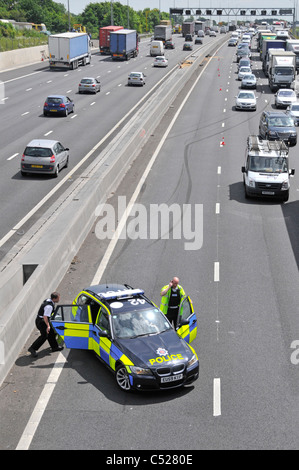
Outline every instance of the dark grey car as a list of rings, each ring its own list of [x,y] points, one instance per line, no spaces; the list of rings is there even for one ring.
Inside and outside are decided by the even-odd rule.
[[[60,142],[54,140],[40,139],[34,139],[25,148],[21,161],[21,173],[23,177],[28,173],[40,173],[51,174],[56,178],[61,168],[68,166],[69,158],[69,149],[64,147]]]
[[[296,145],[297,141],[297,133],[294,121],[289,115],[282,111],[278,111],[274,112],[270,111],[263,111],[260,119],[259,128],[259,133],[262,138],[269,140],[284,140],[288,145],[292,146]]]

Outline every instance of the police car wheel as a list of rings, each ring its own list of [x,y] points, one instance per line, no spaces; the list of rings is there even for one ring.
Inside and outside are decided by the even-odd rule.
[[[118,385],[123,391],[127,391],[131,390],[130,379],[129,381],[129,376],[125,367],[126,366],[121,365],[117,368],[116,372],[115,377],[116,375],[116,381]]]

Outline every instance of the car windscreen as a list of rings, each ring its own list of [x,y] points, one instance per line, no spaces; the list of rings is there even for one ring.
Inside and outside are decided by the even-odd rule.
[[[141,74],[137,73],[132,73],[131,72],[130,77],[136,78],[140,78],[141,76]]]
[[[292,111],[299,111],[299,105],[295,104],[297,105],[292,105],[291,110]]]
[[[50,148],[34,147],[26,147],[24,154],[25,156],[36,157],[51,157],[53,153],[51,149]]]
[[[93,83],[93,79],[82,79],[80,83],[91,84]]]
[[[260,172],[283,173],[288,173],[288,162],[286,157],[266,157],[268,158],[261,157],[251,156],[249,160],[249,171]]]
[[[254,80],[255,78],[255,76],[250,74],[248,74],[244,76],[243,79],[246,80]]]
[[[238,98],[239,99],[254,99],[255,95],[251,93],[247,92],[241,92],[243,93],[239,93]]]
[[[289,97],[294,96],[295,96],[293,91],[285,90],[280,90],[279,92],[279,96]]]
[[[293,119],[287,116],[282,116],[280,117],[270,118],[269,123],[270,127],[293,127],[294,125]]]
[[[116,337],[121,338],[132,338],[154,334],[158,334],[172,328],[161,311],[157,308],[153,307],[148,309],[133,309],[129,311],[119,312],[112,313],[111,317],[113,330]]]

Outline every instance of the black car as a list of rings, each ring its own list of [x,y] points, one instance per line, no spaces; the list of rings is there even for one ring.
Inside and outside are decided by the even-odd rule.
[[[280,111],[263,111],[260,118],[259,129],[259,133],[262,138],[270,140],[282,140],[289,144],[288,145],[292,146],[296,145],[297,141],[297,133],[296,128],[294,124],[294,120],[286,112]]]
[[[134,289],[127,285],[119,284],[91,285],[82,290],[71,305],[58,305],[51,319],[52,326],[68,348],[80,349],[93,351],[115,376],[117,384],[123,391],[138,390],[162,390],[179,387],[192,383],[198,378],[199,370],[199,364],[197,354],[189,343],[195,339],[197,332],[197,321],[190,298],[186,296],[181,302],[175,329],[170,323],[167,318],[155,304],[146,297],[142,289]]]
[[[174,49],[175,47],[175,45],[173,41],[169,40],[165,42],[164,48],[167,49]]]
[[[195,40],[195,44],[203,44],[203,39],[200,37],[196,37]]]

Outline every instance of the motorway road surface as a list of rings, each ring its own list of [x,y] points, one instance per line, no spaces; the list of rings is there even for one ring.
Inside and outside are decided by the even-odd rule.
[[[245,199],[241,173],[247,136],[258,132],[259,115],[263,109],[272,107],[274,101],[262,72],[260,61],[253,59],[253,68],[259,78],[258,91],[258,108],[256,112],[235,112],[234,99],[240,85],[236,78],[235,50],[224,45],[199,73],[203,72],[197,84],[194,78],[185,91],[195,85],[185,103],[183,93],[176,101],[109,202],[116,208],[119,195],[130,199],[151,158],[157,154],[136,201],[149,210],[151,204],[189,204],[193,210],[198,203],[203,207],[203,243],[197,250],[186,250],[184,234],[178,239],[149,238],[132,240],[132,235],[118,242],[109,257],[106,268],[97,272],[110,240],[100,241],[96,236],[97,226],[92,230],[57,289],[61,292],[61,302],[69,303],[80,289],[91,284],[97,274],[99,282],[124,282],[144,289],[147,296],[158,303],[160,289],[174,275],[178,275],[183,286],[190,295],[198,315],[198,335],[193,345],[200,358],[200,377],[193,385],[180,390],[161,393],[126,394],[118,390],[114,378],[92,354],[85,351],[74,350],[51,354],[46,344],[36,360],[28,356],[27,347],[38,334],[35,329],[2,387],[0,411],[1,415],[0,448],[58,449],[147,450],[250,449],[297,449],[299,440],[299,366],[294,359],[292,345],[299,340],[298,313],[299,298],[298,283],[299,250],[298,239],[299,217],[299,187],[298,170],[293,179],[289,202],[284,204],[278,202]],[[41,412],[36,421],[36,431],[29,437],[23,433],[41,395],[47,401],[39,403]],[[291,167],[298,167],[297,148],[290,148]]]
[[[34,65],[1,73],[0,78],[4,85],[4,97],[0,102],[0,113],[3,118],[0,132],[1,146],[0,198],[2,203],[0,210],[0,256],[3,257],[28,229],[30,223],[36,221],[51,203],[50,194],[55,191],[55,197],[81,174],[82,170],[98,155],[111,138],[110,132],[124,124],[122,120],[131,116],[137,104],[146,98],[154,87],[179,63],[191,53],[182,49],[184,39],[180,37],[175,37],[176,49],[166,50],[165,55],[170,62],[167,68],[152,67],[154,58],[149,56],[150,44],[149,40],[140,43],[140,51],[137,58],[126,61],[112,61],[110,56],[102,56],[98,53],[92,56],[91,65],[73,70],[50,70],[48,65]],[[60,140],[64,146],[70,148],[70,164],[60,172],[58,179],[44,175],[29,175],[22,177],[20,171],[20,160],[25,147],[31,140],[37,138]],[[75,102],[75,112],[66,117],[58,116],[43,117],[43,104],[48,94],[63,94],[69,96]],[[101,81],[101,92],[97,94],[78,94],[78,86],[80,79],[85,76],[95,76]],[[147,84],[143,87],[127,87],[128,74],[133,70],[145,72]],[[205,49],[208,43],[213,42],[216,38],[206,38],[203,46],[197,45],[194,49]],[[39,208],[40,200],[46,202]]]

